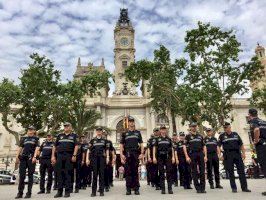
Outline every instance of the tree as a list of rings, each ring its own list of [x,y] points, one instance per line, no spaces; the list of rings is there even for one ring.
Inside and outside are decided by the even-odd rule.
[[[2,123],[5,128],[8,132],[14,136],[17,144],[19,143],[19,133],[15,131],[14,131],[8,126],[9,120],[12,116],[12,113],[14,113],[14,110],[12,110],[12,105],[17,104],[19,99],[21,95],[21,91],[20,88],[11,81],[5,78],[4,78],[0,84],[0,112],[2,115]]]
[[[226,119],[230,118],[230,112],[232,109],[232,104],[231,102],[233,95],[246,93],[249,90],[245,80],[254,80],[260,77],[261,71],[263,68],[255,55],[248,63],[239,64],[240,43],[237,40],[232,30],[226,31],[221,30],[220,28],[199,22],[198,27],[187,32],[185,39],[186,44],[185,51],[189,54],[190,60],[190,64],[186,65],[185,72],[184,82],[189,84],[190,88],[188,89],[197,89],[200,93],[198,103],[201,107],[201,111],[197,117],[197,121],[201,123],[205,121],[209,122],[213,128],[218,129],[223,124]]]
[[[266,86],[262,87],[264,88],[254,90],[253,94],[252,92],[252,97],[250,99],[251,104],[256,107],[262,110],[265,115],[266,115]]]
[[[86,103],[87,103],[86,96],[92,97],[95,95],[100,95],[99,90],[107,86],[108,84],[108,80],[111,76],[109,72],[107,71],[102,72],[96,69],[91,69],[87,75],[83,77],[79,80],[74,80],[66,84],[64,89],[67,101],[67,109],[66,120],[72,124],[73,128],[77,134],[81,134],[89,130],[93,129],[97,120],[101,118],[100,113],[93,109],[89,109]]]
[[[154,57],[153,61],[141,60],[131,64],[126,70],[125,73],[126,77],[137,86],[142,81],[146,83],[147,90],[149,91],[151,99],[150,106],[158,113],[170,113],[172,117],[174,132],[176,132],[175,119],[175,108],[179,101],[178,96],[175,91],[177,87],[177,82],[178,78],[182,75],[182,68],[186,63],[186,61],[182,59],[181,60],[177,60],[173,63],[171,63],[170,54],[169,50],[164,46],[160,45],[159,49],[154,51]]]

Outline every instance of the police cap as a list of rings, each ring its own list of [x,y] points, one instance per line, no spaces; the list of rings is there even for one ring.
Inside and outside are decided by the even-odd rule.
[[[102,127],[98,127],[97,126],[96,131],[102,131],[104,129]]]
[[[177,133],[173,133],[173,136],[177,136]]]
[[[160,130],[158,128],[154,128],[153,131],[154,132],[156,132]]]
[[[67,122],[64,123],[65,128],[67,126],[71,126],[71,123]]]
[[[179,135],[180,136],[185,136],[185,133],[184,132],[180,132]]]
[[[135,120],[132,116],[128,116],[128,121],[135,121]]]
[[[229,122],[225,122],[223,126],[225,128],[231,125]]]
[[[258,115],[258,111],[256,109],[252,108],[250,109],[249,109],[248,113],[253,116],[257,116]]]
[[[193,127],[197,126],[197,123],[195,122],[191,122],[189,125],[189,127]]]
[[[205,131],[207,132],[212,131],[212,128],[206,128]]]
[[[31,126],[28,127],[28,130],[36,130],[36,128],[35,127],[31,125]]]
[[[167,129],[165,125],[161,125],[160,128],[160,130],[165,129]]]

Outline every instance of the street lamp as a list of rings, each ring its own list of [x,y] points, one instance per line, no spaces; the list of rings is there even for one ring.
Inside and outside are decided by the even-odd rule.
[[[8,155],[4,158],[2,158],[2,163],[5,164],[6,168],[7,171],[7,167],[11,165],[10,164],[13,162],[13,158],[10,158]]]

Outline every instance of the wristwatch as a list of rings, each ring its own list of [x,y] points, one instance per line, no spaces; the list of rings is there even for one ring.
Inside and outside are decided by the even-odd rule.
[[[74,157],[76,157],[76,155],[71,155]]]

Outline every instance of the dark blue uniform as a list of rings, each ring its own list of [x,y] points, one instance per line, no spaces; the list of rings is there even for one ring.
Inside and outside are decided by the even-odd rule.
[[[178,184],[178,175],[177,164],[175,163],[173,164],[172,165],[172,179],[173,183],[177,188]],[[174,141],[171,143],[173,144],[173,148],[176,149],[177,143],[178,142]]]
[[[158,166],[160,179],[160,186],[163,194],[165,191],[165,168],[166,170],[166,177],[168,185],[168,191],[172,193],[172,182],[173,184],[172,177],[172,150],[173,146],[171,138],[167,137],[161,137],[163,136],[159,137],[158,138],[155,145],[157,149],[158,162]]]
[[[82,155],[82,145],[79,141],[78,143],[77,141],[78,149],[76,157],[76,161],[77,162],[73,163],[73,166],[74,170],[72,172],[72,187],[73,189],[74,179],[74,173],[75,175],[75,193],[78,193],[81,188],[81,171]]]
[[[210,137],[206,136],[204,140],[206,145],[207,151],[207,159],[208,157],[207,166],[207,174],[209,183],[212,188],[214,184],[213,181],[213,170],[214,172],[216,187],[220,186],[220,182],[219,167],[219,160],[217,152],[218,140],[214,137]]]
[[[189,189],[191,188],[190,184],[191,176],[191,171],[190,166],[186,161],[185,155],[183,149],[184,141],[178,141],[176,144],[175,151],[177,152],[179,163],[178,165],[180,177],[180,185],[184,187],[184,189]]]
[[[239,135],[235,132],[231,132],[231,134],[224,132],[219,137],[219,146],[222,146],[224,151],[223,155],[224,157],[224,161],[225,167],[228,173],[232,190],[236,190],[237,188],[235,181],[234,170],[234,165],[236,166],[239,177],[242,190],[246,190],[247,188],[247,183],[244,170],[244,164],[241,155],[241,147],[243,144],[242,140]]]
[[[186,135],[184,145],[187,145],[188,147],[188,153],[191,160],[191,164],[192,176],[195,188],[198,192],[205,191],[205,169],[204,154],[203,149],[205,145],[204,141],[203,136],[197,133],[195,134],[189,133],[191,134]],[[199,168],[199,173],[198,171]]]
[[[63,190],[64,185],[66,194],[69,194],[71,190],[72,185],[71,184],[71,176],[73,169],[73,162],[71,161],[74,151],[75,147],[77,144],[77,135],[73,133],[69,134],[62,133],[58,135],[56,139],[55,144],[57,156],[57,160],[55,168],[56,172],[57,170],[58,189],[58,193],[62,194]]]
[[[86,189],[86,187],[88,184],[89,168],[86,164],[83,164],[81,167],[80,177],[81,181],[80,186],[82,189]],[[87,151],[89,146],[88,143],[83,143],[82,145],[81,143],[81,148],[82,154],[83,154],[87,155]],[[91,175],[91,171],[90,169],[90,173]],[[83,161],[86,161],[86,157],[85,160]]]
[[[39,138],[35,136],[27,136],[21,138],[19,146],[23,148],[21,153],[19,157],[20,161],[19,170],[19,183],[18,188],[19,194],[23,194],[24,187],[25,185],[24,181],[26,176],[26,171],[28,171],[28,190],[27,194],[31,195],[33,182],[33,174],[35,171],[35,162],[33,165],[32,160],[35,150],[39,145]]]
[[[125,168],[125,172],[126,186],[128,191],[132,189],[137,190],[138,190],[140,186],[139,181],[138,170],[139,164],[139,160],[138,158],[140,154],[140,149],[139,144],[143,143],[142,138],[140,131],[136,130],[132,131],[129,131],[125,133],[122,134],[120,143],[124,145],[124,152],[126,159]]]
[[[256,150],[258,158],[258,161],[261,166],[262,170],[264,174],[265,179],[266,177],[266,121],[264,121],[258,118],[254,118],[254,119],[250,121],[251,134],[254,135],[254,130],[255,128],[259,128],[260,132],[259,141],[256,145]]]
[[[90,158],[91,163],[93,171],[92,193],[94,195],[96,194],[97,186],[97,179],[99,175],[99,191],[102,195],[104,192],[104,171],[106,163],[106,150],[109,149],[109,144],[108,144],[106,139],[102,138],[98,138],[96,137],[92,139],[89,144]]]
[[[112,154],[114,150],[114,148],[112,142],[109,140],[105,140],[107,141],[107,145],[109,148],[109,163],[106,163],[104,174],[104,178],[105,186],[106,191],[109,191],[112,180],[111,179],[113,175],[113,169],[112,164],[113,154]]]
[[[152,186],[155,186],[158,190],[160,186],[160,182],[158,168],[158,164],[154,164],[153,162],[151,163],[150,164],[150,174],[151,182]],[[153,161],[153,148],[156,143],[158,137],[152,137],[148,140],[147,144],[147,148],[149,148],[150,152],[150,156]]]
[[[43,142],[40,147],[40,191],[43,192],[45,191],[45,180],[46,170],[48,175],[47,185],[46,189],[48,193],[50,192],[52,184],[53,176],[53,167],[51,163],[52,149],[54,145],[54,142],[52,141],[47,141],[47,140]]]

